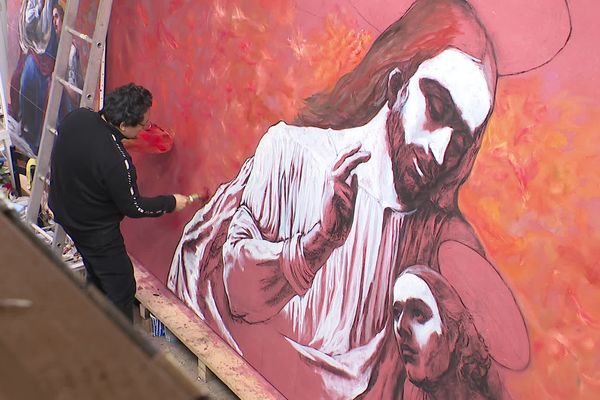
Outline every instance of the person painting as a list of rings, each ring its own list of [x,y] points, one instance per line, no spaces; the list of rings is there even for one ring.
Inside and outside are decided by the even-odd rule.
[[[391,285],[399,274],[418,260],[437,271],[461,258],[438,256],[442,238],[457,240],[483,256],[483,248],[469,223],[461,216],[457,200],[459,187],[467,180],[493,110],[499,66],[493,44],[473,7],[463,0],[418,0],[377,38],[363,60],[330,91],[310,97],[292,125],[281,122],[271,127],[260,141],[254,156],[243,165],[238,177],[219,189],[214,197],[186,226],[172,263],[167,285],[229,343],[290,398],[402,398],[404,371],[391,330]],[[529,361],[529,343],[520,312],[516,314],[513,345],[521,354],[511,366],[517,371]],[[295,360],[293,380],[280,376],[281,360]],[[256,338],[269,344],[268,351],[257,349]],[[498,300],[500,309],[513,297]]]
[[[142,197],[138,190],[136,169],[129,154],[122,143],[123,139],[134,139],[149,123],[149,113],[152,103],[152,95],[146,88],[137,85],[129,84],[116,89],[106,97],[103,109],[99,113],[86,108],[80,108],[70,113],[61,121],[51,158],[51,173],[49,197],[49,205],[54,214],[55,221],[61,225],[72,239],[84,262],[87,274],[87,281],[102,291],[131,321],[133,317],[133,303],[136,287],[132,264],[126,250],[120,228],[120,223],[126,216],[131,218],[154,217],[182,209],[190,203],[190,197],[179,194],[150,197]]]

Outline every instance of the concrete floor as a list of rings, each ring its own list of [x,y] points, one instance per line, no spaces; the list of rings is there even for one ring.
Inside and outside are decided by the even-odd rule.
[[[159,351],[169,353],[176,360],[178,365],[181,367],[181,371],[209,393],[211,399],[220,400],[235,400],[239,399],[229,388],[216,377],[213,374],[207,383],[203,382],[198,379],[197,372],[198,361],[196,356],[192,353],[181,343],[174,337],[170,335],[157,337],[153,337],[144,327],[138,313],[134,313],[135,317],[134,324],[138,329]]]

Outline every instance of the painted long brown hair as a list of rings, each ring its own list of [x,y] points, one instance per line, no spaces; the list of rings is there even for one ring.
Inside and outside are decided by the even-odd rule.
[[[492,368],[492,360],[485,342],[477,330],[470,312],[464,305],[459,296],[448,281],[440,274],[429,267],[417,265],[407,268],[404,273],[410,273],[419,277],[426,282],[433,294],[439,309],[442,322],[442,330],[447,334],[452,330],[457,336],[456,346],[452,355],[448,373],[454,374],[457,379],[467,383],[470,389],[489,399],[496,399],[501,397],[502,387],[495,372]]]

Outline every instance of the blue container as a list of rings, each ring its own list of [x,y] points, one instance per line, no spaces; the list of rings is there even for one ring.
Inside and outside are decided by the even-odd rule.
[[[165,336],[165,328],[161,321],[151,314],[150,317],[151,317],[152,327],[152,336],[154,337]]]

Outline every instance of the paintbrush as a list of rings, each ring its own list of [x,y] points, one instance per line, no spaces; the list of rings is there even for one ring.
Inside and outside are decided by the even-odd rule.
[[[205,198],[203,195],[201,198],[200,194],[196,193],[195,193],[188,195],[188,199],[189,203],[190,203],[194,202],[199,201]]]

